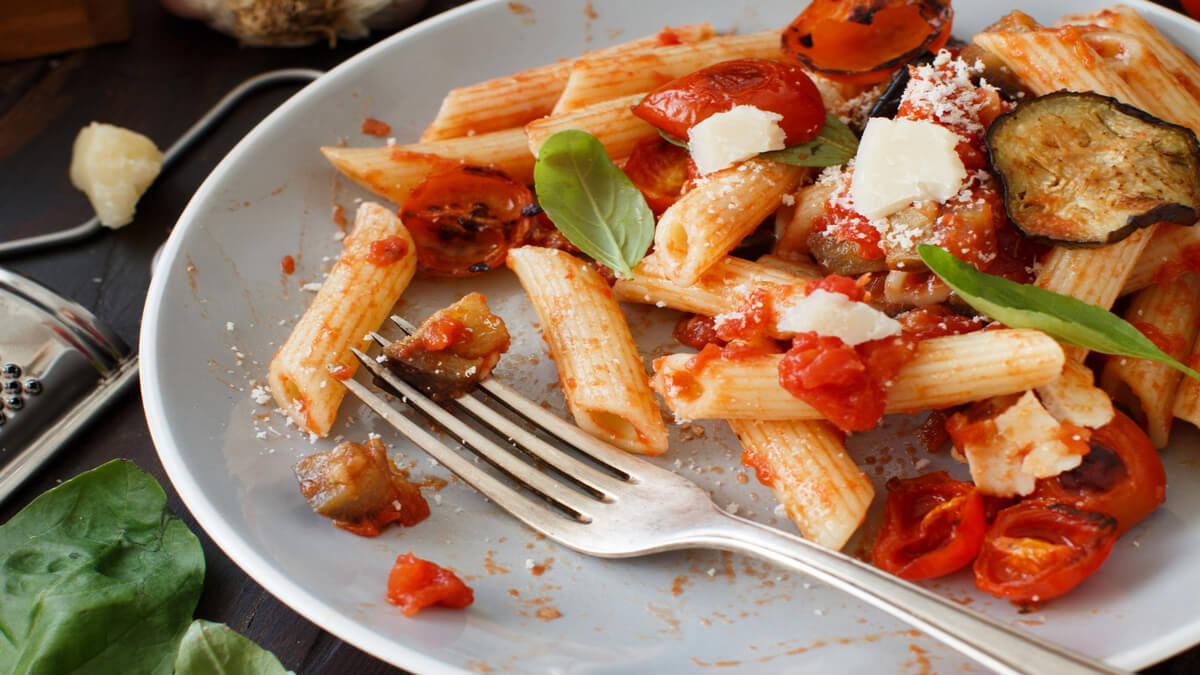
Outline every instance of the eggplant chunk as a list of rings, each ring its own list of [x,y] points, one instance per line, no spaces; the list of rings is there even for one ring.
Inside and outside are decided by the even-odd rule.
[[[1200,216],[1200,146],[1193,131],[1161,120],[1111,98],[1091,93],[1057,92],[1026,101],[1000,117],[989,127],[986,138],[991,164],[1001,179],[1007,211],[1011,220],[1029,237],[1053,244],[1071,247],[1096,247],[1117,243],[1139,228],[1166,221],[1190,227]]]
[[[398,520],[402,525],[409,526],[419,522],[429,515],[429,508],[418,489],[388,458],[383,443],[377,438],[371,438],[365,446],[347,440],[332,450],[313,454],[298,462],[293,469],[299,483],[302,494],[316,513],[342,523],[355,524],[376,519],[387,511],[392,513],[385,521]]]
[[[403,379],[437,400],[452,398],[471,391],[477,383],[487,377],[509,346],[510,336],[502,319],[490,312],[483,294],[470,293],[452,305],[436,312],[424,321],[415,333],[385,347],[386,364]]]

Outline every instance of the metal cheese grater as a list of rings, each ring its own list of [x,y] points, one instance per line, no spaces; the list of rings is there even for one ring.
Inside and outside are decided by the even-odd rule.
[[[86,309],[21,276],[0,267],[0,504],[59,448],[131,384],[137,382],[138,368],[137,355]],[[216,125],[235,105],[251,93],[268,86],[287,83],[309,83],[322,75],[321,71],[306,69],[282,69],[253,76],[228,93],[163,154],[164,171]],[[79,241],[103,230],[96,217],[78,226],[62,231],[0,243],[0,257],[21,254]]]
[[[0,369],[0,502],[6,498],[57,449],[97,414],[108,401],[137,380],[137,357],[112,331],[98,322],[86,309],[21,276],[0,267]]]

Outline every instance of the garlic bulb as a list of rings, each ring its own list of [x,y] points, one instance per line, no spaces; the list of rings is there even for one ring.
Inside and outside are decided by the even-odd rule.
[[[237,38],[244,44],[258,46],[300,46],[323,40],[333,46],[339,37],[351,39],[365,37],[371,30],[394,30],[413,18],[424,5],[424,0],[160,0],[168,10],[182,17],[204,21],[212,28]]]

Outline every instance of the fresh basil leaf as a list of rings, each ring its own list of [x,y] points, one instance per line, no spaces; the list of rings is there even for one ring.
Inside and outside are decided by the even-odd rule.
[[[661,137],[668,142],[674,145],[685,149],[690,150],[688,143],[680,141],[671,136],[661,129],[656,129]]]
[[[1200,379],[1200,374],[1166,354],[1134,326],[1112,313],[1094,305],[1029,284],[1020,284],[998,276],[983,273],[938,246],[920,245],[918,251],[925,264],[965,301],[977,310],[1009,327],[1041,330],[1062,342],[1107,354],[1146,359],[1166,364],[1196,379]]]
[[[292,675],[273,654],[225,625],[202,620],[194,620],[184,635],[175,663],[175,675]]]
[[[844,164],[856,155],[858,144],[858,139],[853,132],[833,114],[827,112],[825,125],[819,135],[806,143],[796,145],[780,150],[761,153],[760,157],[778,162],[797,166],[812,167],[822,167]]]
[[[0,673],[170,673],[180,641],[201,593],[205,566],[200,541],[166,507],[166,495],[155,479],[126,460],[114,460],[45,492],[0,527],[0,637]]]
[[[565,130],[552,135],[542,146],[534,168],[535,188],[541,207],[563,235],[584,253],[626,277],[632,276],[632,270],[646,253],[654,236],[654,217],[642,194],[623,171],[609,159],[601,142],[590,134],[579,130]]]

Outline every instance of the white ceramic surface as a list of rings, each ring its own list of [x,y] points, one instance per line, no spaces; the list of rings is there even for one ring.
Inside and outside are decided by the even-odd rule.
[[[753,561],[709,551],[618,561],[587,559],[537,537],[466,488],[452,484],[434,497],[432,518],[409,530],[392,529],[373,541],[349,535],[308,511],[289,467],[304,454],[333,447],[333,440],[308,441],[269,407],[253,403],[250,382],[265,380],[265,365],[311,297],[297,286],[317,280],[340,248],[329,213],[334,202],[352,212],[356,198],[368,196],[335,174],[316,150],[320,144],[380,144],[357,130],[365,115],[387,121],[401,141],[415,138],[433,115],[447,89],[679,24],[708,19],[719,29],[747,31],[785,24],[805,4],[781,0],[751,3],[686,0],[525,0],[530,13],[515,12],[508,3],[483,1],[446,13],[367,50],[292,98],[239,143],[197,192],[170,239],[149,293],[142,333],[142,391],[154,441],[174,485],[205,530],[247,573],[297,611],[338,636],[391,663],[420,672],[509,671],[593,673],[675,671],[721,665],[720,672],[965,672],[973,667],[926,637],[828,588]],[[1200,640],[1200,473],[1197,434],[1184,430],[1164,454],[1170,477],[1168,504],[1120,541],[1104,568],[1077,591],[1028,616],[975,591],[966,573],[931,585],[949,596],[1048,638],[1129,668],[1148,665]],[[532,310],[507,271],[475,279],[415,283],[398,310],[415,320],[469,290],[482,289],[517,337],[499,372],[510,382],[562,409],[552,365],[530,320]],[[775,523],[774,500],[738,462],[738,446],[722,425],[707,423],[697,432],[673,427],[671,451],[663,461],[712,490],[718,503]],[[383,601],[386,574],[396,555],[410,551],[456,569],[476,589],[476,603],[466,612],[429,610],[409,620]],[[854,453],[877,478],[913,473],[920,455],[890,431],[854,441]],[[372,430],[382,433],[402,462],[412,461],[419,475],[447,475],[351,399],[335,432],[360,441]],[[631,306],[629,318],[648,356],[671,348],[669,313]],[[1200,26],[1156,6],[1139,5],[1154,22],[1190,50],[1200,48]],[[1002,12],[994,3],[957,1],[956,34],[964,37]],[[1012,4],[1047,22],[1092,3],[1018,0]],[[278,260],[287,253],[296,257],[296,275],[281,278]],[[536,611],[548,606],[562,613],[556,620],[539,619]],[[528,567],[547,564],[540,577]]]

